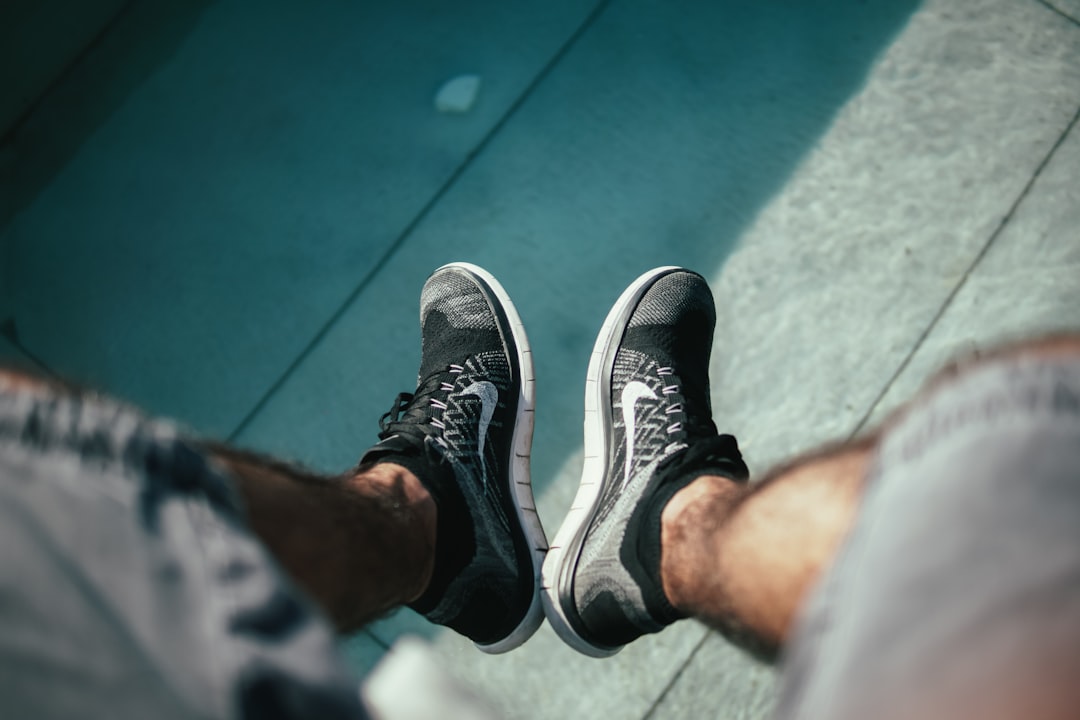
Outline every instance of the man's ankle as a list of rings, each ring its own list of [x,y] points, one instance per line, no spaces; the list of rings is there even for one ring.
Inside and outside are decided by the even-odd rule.
[[[430,549],[426,554],[426,560],[417,572],[415,586],[409,590],[405,603],[411,602],[422,595],[429,585],[434,567],[437,526],[437,507],[433,496],[414,473],[404,466],[391,462],[383,462],[363,468],[352,477],[349,484],[364,494],[384,490],[387,496],[394,498],[396,508],[411,519],[408,534]]]
[[[719,526],[723,524],[733,506],[747,491],[746,485],[722,476],[702,475],[678,491],[665,506],[661,515],[661,580],[664,592],[673,607],[688,615],[693,615],[697,606],[696,600],[707,590],[713,579],[704,569],[713,566],[715,555],[713,544]]]

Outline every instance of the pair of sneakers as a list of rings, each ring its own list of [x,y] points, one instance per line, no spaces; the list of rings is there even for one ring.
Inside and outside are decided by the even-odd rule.
[[[666,266],[643,274],[623,293],[607,317],[593,350],[586,379],[584,468],[577,496],[550,549],[534,504],[529,473],[535,390],[531,354],[523,325],[507,293],[491,274],[474,265],[455,263],[434,271],[421,293],[422,359],[416,392],[400,394],[380,423],[380,442],[364,454],[360,464],[394,462],[411,470],[432,494],[438,509],[433,578],[424,594],[410,606],[432,621],[463,633],[485,652],[498,653],[518,647],[536,631],[546,615],[558,635],[572,647],[590,656],[606,657],[642,634],[655,632],[683,616],[665,597],[660,576],[660,516],[665,505],[677,491],[701,474],[718,474],[742,482],[748,475],[733,436],[718,434],[711,417],[708,369],[715,319],[714,301],[704,278],[688,270]]]

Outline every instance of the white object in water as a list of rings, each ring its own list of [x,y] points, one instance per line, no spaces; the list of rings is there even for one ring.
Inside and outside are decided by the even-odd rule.
[[[435,107],[439,112],[456,114],[467,113],[474,106],[480,90],[481,80],[478,75],[460,75],[446,82],[439,90],[435,98]]]

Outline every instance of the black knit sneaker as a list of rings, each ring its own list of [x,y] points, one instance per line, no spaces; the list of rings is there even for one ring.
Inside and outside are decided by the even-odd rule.
[[[503,288],[489,273],[473,265],[454,263],[437,269],[426,282],[421,295],[422,358],[416,393],[401,393],[381,422],[380,442],[364,454],[360,464],[393,462],[412,470],[434,497],[438,511],[435,566],[429,588],[411,607],[435,623],[448,626],[473,640],[484,652],[501,653],[523,644],[544,620],[539,595],[539,571],[547,545],[531,492],[529,460],[533,428],[534,380],[530,349],[520,318]]]
[[[682,616],[665,597],[660,578],[660,516],[665,505],[677,491],[702,474],[719,474],[743,483],[748,474],[733,436],[719,435],[712,420],[708,373],[715,317],[712,295],[703,277],[680,268],[664,267],[643,274],[623,293],[606,319],[593,350],[586,383],[583,479],[571,508],[553,543],[543,567],[543,599],[550,624],[565,642],[586,655],[605,658],[642,634],[656,632]]]

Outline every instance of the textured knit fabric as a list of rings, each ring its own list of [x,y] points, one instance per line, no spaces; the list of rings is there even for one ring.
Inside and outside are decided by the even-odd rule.
[[[600,644],[620,645],[643,633],[655,632],[681,616],[666,600],[659,577],[659,517],[666,500],[695,476],[707,471],[743,479],[746,473],[733,437],[718,438],[711,416],[708,370],[715,316],[712,296],[705,281],[698,274],[682,271],[661,276],[645,293],[630,316],[610,372],[610,402],[608,460],[600,502],[582,546],[574,578],[573,602],[587,633]],[[703,443],[721,449],[692,468],[679,464],[691,446]]]
[[[480,421],[485,409],[485,400],[477,383],[492,383],[500,398],[512,398],[514,389],[507,359],[501,352],[485,352],[469,358],[447,394],[441,417],[445,430],[433,450],[450,464],[455,489],[459,489],[465,504],[473,554],[448,580],[445,587],[413,605],[433,622],[457,628],[477,641],[495,640],[518,623],[522,602],[527,605],[533,591],[532,582],[522,571],[529,569],[528,552],[522,537],[515,542],[517,521],[513,517],[513,505],[504,482],[507,444],[499,439],[513,429],[514,401],[500,400],[501,408],[496,407],[483,438],[483,457],[481,451]]]
[[[411,469],[433,495],[439,511],[434,575],[426,593],[410,606],[433,622],[451,627],[482,645],[495,643],[516,631],[523,622],[540,621],[532,556],[534,542],[547,547],[536,519],[539,538],[530,541],[517,514],[515,482],[528,483],[527,468],[525,477],[512,477],[515,431],[521,416],[522,369],[518,358],[518,344],[526,341],[520,332],[516,337],[506,310],[484,278],[462,267],[447,267],[432,274],[421,293],[422,357],[416,392],[402,394],[380,436],[382,441],[366,453],[363,462],[395,462]],[[531,498],[525,512],[535,513]],[[536,604],[532,619],[525,615]]]
[[[428,319],[434,317],[433,313],[437,313],[447,320],[454,328],[470,330],[493,330],[497,327],[488,296],[468,277],[461,273],[445,272],[440,274],[438,282],[428,282],[422,290],[420,305],[420,317],[422,332]],[[427,337],[437,337],[428,332]]]

